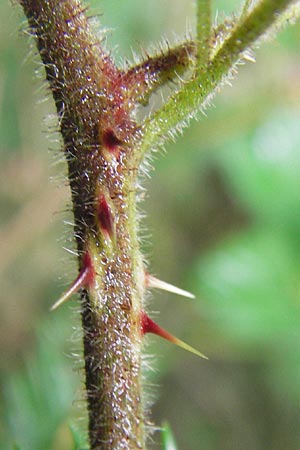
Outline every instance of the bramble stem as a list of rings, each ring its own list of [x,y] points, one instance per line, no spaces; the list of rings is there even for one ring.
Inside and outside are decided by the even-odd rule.
[[[105,53],[91,31],[80,0],[20,0],[39,51],[56,105],[67,160],[75,223],[74,231],[78,248],[80,273],[71,287],[54,306],[63,302],[77,287],[81,288],[83,334],[87,401],[89,416],[89,437],[91,449],[111,450],[124,449],[132,450],[145,448],[145,421],[141,387],[142,308],[145,279],[143,261],[139,251],[137,232],[136,191],[138,169],[133,152],[141,137],[140,129],[134,118],[135,109],[138,103],[145,100],[161,85],[175,78],[191,66],[195,58],[195,44],[187,42],[144,61],[126,72],[117,68],[110,57]]]
[[[32,33],[35,37],[57,108],[68,166],[75,219],[75,234],[80,257],[80,268],[88,267],[90,276],[82,293],[82,322],[83,326],[87,400],[89,415],[89,433],[91,449],[115,450],[120,449],[144,449],[144,421],[141,394],[141,349],[140,316],[143,288],[140,283],[142,264],[137,241],[135,199],[135,183],[136,171],[130,166],[129,157],[137,125],[131,119],[127,99],[123,97],[119,71],[94,39],[80,2],[75,0],[21,0]]]

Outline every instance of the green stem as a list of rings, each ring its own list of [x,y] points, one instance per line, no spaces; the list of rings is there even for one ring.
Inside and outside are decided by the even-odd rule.
[[[246,16],[247,16],[248,13],[250,9],[252,2],[252,0],[245,0],[245,2],[243,6],[241,16],[242,18]]]
[[[211,0],[197,0],[197,35],[196,39],[197,45],[197,68],[200,72],[206,65],[209,60],[210,54],[210,47],[211,25]]]
[[[203,108],[213,94],[218,85],[233,71],[234,67],[244,52],[254,44],[277,20],[280,15],[286,8],[295,2],[292,0],[262,0],[252,11],[252,12],[239,23],[208,65],[206,71],[198,71],[192,79],[184,84],[181,90],[174,94],[165,105],[149,118],[144,121],[143,128],[143,137],[140,148],[136,149],[137,159],[142,158],[142,155],[154,146],[165,141],[174,134],[174,130],[184,128],[187,124],[190,118],[194,117],[197,112]]]

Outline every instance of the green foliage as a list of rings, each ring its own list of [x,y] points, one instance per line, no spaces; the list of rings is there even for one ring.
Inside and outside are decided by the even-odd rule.
[[[300,207],[299,184],[300,158],[299,150],[300,138],[298,131],[299,109],[294,108],[289,110],[279,108],[249,136],[242,136],[222,150],[223,159],[220,163],[230,186],[239,202],[253,214],[257,220],[269,224],[274,227],[299,227],[300,219],[298,212]]]
[[[173,434],[170,427],[166,422],[163,426],[162,433],[162,438],[163,450],[177,450],[177,448]]]
[[[67,370],[68,365],[66,359],[62,353],[62,349],[65,345],[65,329],[61,320],[51,320],[41,326],[36,339],[37,343],[34,356],[25,357],[24,366],[21,371],[12,373],[3,384],[4,401],[2,422],[6,430],[1,437],[0,448],[9,448],[13,441],[17,442],[23,450],[42,449],[62,449],[67,450],[69,438],[66,419],[69,415],[74,397],[78,388],[76,378],[73,373]],[[79,434],[73,433],[75,449],[79,450]]]
[[[221,325],[237,346],[245,344],[252,349],[257,345],[264,353],[263,344],[272,343],[275,351],[278,341],[290,333],[298,337],[299,309],[299,293],[297,280],[300,274],[299,239],[297,231],[300,224],[299,220],[300,198],[298,177],[300,166],[298,122],[300,117],[299,110],[292,109],[288,111],[282,109],[273,111],[272,116],[248,135],[238,136],[219,151],[217,162],[229,188],[240,207],[248,211],[252,225],[246,229],[225,240],[198,265],[197,274],[200,293],[211,300],[210,311],[215,320],[221,319]]]
[[[218,246],[217,250],[202,260],[198,268],[199,291],[203,297],[209,299],[209,314],[216,325],[224,333],[231,338],[233,345],[254,349],[257,357],[261,350],[263,356],[265,350],[264,346],[273,345],[274,350],[283,336],[290,333],[298,335],[297,329],[300,317],[300,312],[298,307],[299,297],[296,281],[299,276],[299,261],[295,260],[293,243],[283,234],[257,228],[242,232]]]
[[[74,440],[74,445],[72,450],[88,450],[89,448],[86,437],[83,433],[82,430],[77,427],[73,425],[71,425],[70,428],[72,434],[73,442]]]
[[[14,450],[21,450],[23,449],[19,446],[15,444],[14,446]]]

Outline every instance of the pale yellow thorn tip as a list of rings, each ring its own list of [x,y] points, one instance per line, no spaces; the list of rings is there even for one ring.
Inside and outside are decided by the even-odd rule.
[[[68,290],[51,306],[50,311],[54,311],[56,309],[68,300],[72,294],[69,290]]]
[[[187,291],[177,287],[171,284],[158,279],[155,277],[151,275],[147,274],[146,277],[146,283],[149,288],[155,288],[167,291],[168,292],[188,298],[193,299],[195,298],[195,295]]]
[[[174,337],[172,342],[176,345],[204,359],[208,360],[208,357],[202,353],[186,343],[179,339],[175,337]]]
[[[205,355],[179,339],[160,326],[156,323],[142,310],[141,321],[141,325],[142,335],[147,333],[151,333],[155,334],[184,349],[192,353],[205,359],[209,359]]]
[[[70,299],[70,297],[74,294],[83,286],[86,274],[86,270],[84,270],[77,278],[72,284],[63,294],[52,306],[49,311],[53,311]]]

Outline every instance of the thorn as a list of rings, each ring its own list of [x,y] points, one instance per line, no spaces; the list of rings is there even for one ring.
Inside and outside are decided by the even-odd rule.
[[[97,214],[98,219],[100,228],[102,232],[107,237],[113,241],[115,241],[115,236],[114,219],[112,210],[109,204],[106,199],[105,195],[102,192],[99,197],[99,200]]]
[[[94,277],[94,271],[91,260],[90,256],[87,252],[84,256],[83,261],[82,268],[79,273],[77,277],[74,281],[58,300],[54,303],[50,309],[51,312],[56,309],[68,300],[74,294],[78,292],[80,288],[88,286],[93,281]]]
[[[209,359],[205,355],[184,342],[168,332],[157,324],[151,319],[149,317],[144,311],[142,311],[141,318],[141,331],[142,335],[149,333],[155,334],[188,351],[196,355],[205,359]]]
[[[173,285],[158,279],[155,277],[147,273],[145,273],[145,283],[146,287],[151,288],[155,288],[167,291],[184,297],[194,299],[195,295],[189,292],[179,288]]]

